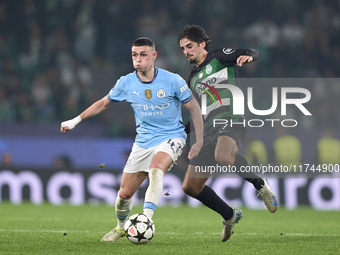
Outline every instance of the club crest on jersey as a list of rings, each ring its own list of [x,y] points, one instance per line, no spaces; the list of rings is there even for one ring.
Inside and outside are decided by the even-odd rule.
[[[206,67],[206,74],[209,74],[207,75],[211,74],[212,70],[212,67],[209,63]]]
[[[157,91],[156,95],[160,98],[164,98],[166,93],[164,89],[161,89],[157,90]]]
[[[145,96],[149,101],[152,97],[152,93],[151,89],[146,89],[145,92]]]

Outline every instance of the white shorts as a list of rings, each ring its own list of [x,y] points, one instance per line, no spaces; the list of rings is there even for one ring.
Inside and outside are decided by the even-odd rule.
[[[163,142],[158,145],[148,149],[142,148],[135,144],[133,144],[132,150],[123,171],[127,173],[149,172],[150,163],[155,154],[160,151],[164,152],[171,156],[173,162],[167,171],[170,171],[173,165],[177,160],[186,144],[185,140],[178,138],[174,138]]]

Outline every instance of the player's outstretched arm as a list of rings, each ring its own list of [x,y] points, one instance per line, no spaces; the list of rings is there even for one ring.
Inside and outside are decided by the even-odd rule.
[[[203,120],[201,112],[201,109],[196,99],[194,98],[188,102],[184,104],[187,109],[191,112],[193,124],[196,132],[196,143],[193,144],[189,152],[188,159],[192,159],[197,156],[201,149],[203,145],[203,135],[204,127]]]
[[[237,60],[237,65],[241,67],[244,63],[249,63],[253,62],[253,57],[251,56],[242,55],[238,57]]]
[[[245,55],[240,55],[237,59],[236,64],[241,67],[243,64],[250,63],[254,61],[256,61],[259,56],[259,51],[258,51],[254,49],[247,49]]]
[[[67,132],[73,129],[76,125],[80,123],[81,121],[96,115],[100,113],[105,110],[112,104],[107,97],[108,96],[106,96],[101,99],[97,101],[94,103],[79,115],[76,117],[70,120],[62,122],[60,132]]]

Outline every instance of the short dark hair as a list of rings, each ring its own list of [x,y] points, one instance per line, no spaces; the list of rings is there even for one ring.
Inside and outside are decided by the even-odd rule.
[[[155,49],[155,44],[150,38],[146,37],[141,37],[139,38],[138,38],[133,42],[132,46],[148,46],[154,49]]]
[[[208,36],[203,28],[197,25],[187,25],[179,31],[178,36],[178,44],[182,39],[186,38],[199,44],[204,41],[206,42],[205,50],[209,52],[211,45],[212,42],[209,36]]]

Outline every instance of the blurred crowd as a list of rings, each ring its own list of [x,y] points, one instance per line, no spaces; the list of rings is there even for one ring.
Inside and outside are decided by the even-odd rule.
[[[164,68],[181,75],[186,79],[192,66],[188,64],[178,46],[177,33],[185,24],[198,24],[205,28],[213,43],[213,48],[221,47],[254,48],[259,49],[261,56],[258,62],[239,70],[240,77],[295,77],[304,78],[323,77],[332,78],[340,76],[340,65],[336,63],[340,58],[340,0],[323,1],[315,0],[284,0],[276,1],[262,0],[244,1],[222,0],[172,0],[168,1],[144,0],[0,0],[0,123],[35,123],[58,122],[74,117],[91,104],[106,94],[120,76],[133,71],[130,51],[132,42],[139,36],[147,36],[154,39],[158,53],[157,66]],[[126,118],[119,108],[90,121],[98,121],[108,126],[107,136],[128,136],[134,134],[133,118]],[[317,95],[318,102],[331,101],[329,109],[324,110],[316,109],[316,118],[321,120],[313,125],[321,125],[322,119],[332,115],[340,95],[339,85],[335,84],[326,87],[314,86],[310,88],[312,96]]]

